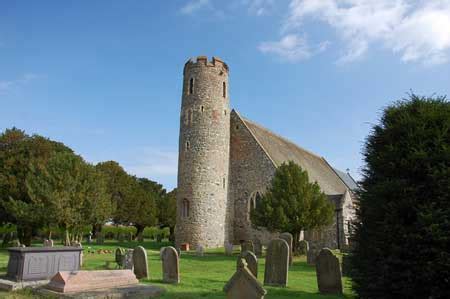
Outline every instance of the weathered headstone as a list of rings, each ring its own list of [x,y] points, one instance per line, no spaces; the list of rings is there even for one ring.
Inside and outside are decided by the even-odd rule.
[[[258,260],[256,256],[253,252],[249,251],[245,251],[239,255],[237,262],[237,269],[239,269],[239,266],[242,258],[243,259],[246,261],[247,267],[256,278],[257,278],[258,270]]]
[[[253,241],[249,240],[245,241],[244,240],[241,244],[241,252],[249,251],[254,252],[254,246]]]
[[[308,241],[304,240],[302,240],[298,242],[297,250],[299,254],[304,255],[306,255],[309,250],[309,245]]]
[[[44,240],[43,245],[43,247],[53,247],[54,245],[54,244],[53,240],[49,239],[45,239],[47,240]]]
[[[330,249],[326,248],[323,248],[317,257],[316,262],[316,270],[318,286],[320,293],[327,294],[342,294],[342,287],[341,272],[338,257],[334,256]]]
[[[282,239],[274,239],[269,243],[266,254],[265,274],[264,279],[264,285],[279,286],[283,287],[287,286],[288,277],[289,257],[289,247],[286,241]]]
[[[204,256],[204,247],[202,245],[198,245],[196,249],[196,255],[199,256]]]
[[[163,278],[163,282],[168,283],[179,283],[180,279],[179,272],[179,260],[178,255],[176,249],[170,246],[169,247],[165,247],[162,252],[162,264]]]
[[[245,259],[238,259],[238,268],[234,275],[230,279],[224,287],[224,291],[227,295],[227,299],[263,299],[267,292],[261,284],[247,267]]]
[[[310,248],[307,252],[307,264],[310,265],[315,265],[317,256],[318,255],[318,251],[312,248]]]
[[[123,269],[127,269],[134,270],[133,255],[133,249],[127,249],[126,251],[125,249],[125,254],[121,257],[123,258],[122,263],[122,267]]]
[[[284,240],[288,243],[289,249],[289,265],[292,265],[293,261],[293,238],[292,234],[288,232],[283,232],[285,233],[280,234],[279,238]]]
[[[119,269],[122,269],[123,267],[123,258],[125,254],[125,250],[124,249],[119,247],[115,251],[115,261]]]
[[[147,253],[145,249],[141,246],[138,246],[134,249],[133,254],[133,258],[134,272],[137,278],[139,279],[144,278],[148,278],[148,262]]]
[[[233,253],[233,249],[234,247],[232,243],[226,242],[225,245],[225,253],[227,256],[231,256]]]
[[[254,252],[256,256],[262,256],[263,249],[262,244],[259,239],[254,242],[254,250],[255,250]]]

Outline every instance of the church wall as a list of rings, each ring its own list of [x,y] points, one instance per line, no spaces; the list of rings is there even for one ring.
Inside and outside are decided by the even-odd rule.
[[[240,118],[237,113],[233,111],[231,115],[231,119],[230,134],[231,138],[230,143],[230,178],[229,193],[230,199],[234,204],[234,220],[232,225],[234,226],[234,243],[236,244],[241,240],[258,240],[263,244],[267,244],[275,235],[264,230],[260,231],[252,228],[249,216],[250,207],[249,202],[252,195],[256,192],[263,193],[270,184],[276,169],[273,163],[253,137],[249,130]]]

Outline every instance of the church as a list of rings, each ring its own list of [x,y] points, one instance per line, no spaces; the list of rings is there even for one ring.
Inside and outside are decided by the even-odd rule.
[[[265,245],[273,238],[277,237],[278,233],[253,228],[250,221],[250,212],[269,186],[276,170],[283,162],[293,161],[307,171],[311,182],[316,181],[335,207],[335,215],[333,224],[321,230],[303,232],[302,237],[318,247],[341,248],[348,246],[352,220],[355,216],[354,211],[355,191],[358,185],[349,174],[333,168],[325,158],[302,148],[286,139],[247,119],[235,110],[231,110],[228,89],[229,68],[227,64],[215,56],[210,60],[204,56],[200,56],[195,59],[191,59],[185,64],[183,76],[183,86],[180,119],[177,207],[177,218],[175,232],[176,247],[186,244],[193,248],[200,246],[213,248],[223,247],[225,243],[239,244],[242,240],[251,240]]]

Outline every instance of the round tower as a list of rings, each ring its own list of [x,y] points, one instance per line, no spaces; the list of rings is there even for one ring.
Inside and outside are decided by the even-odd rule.
[[[228,91],[228,65],[215,56],[210,62],[206,56],[200,56],[195,60],[190,60],[184,65],[183,88],[180,122],[177,206],[177,218],[175,235],[177,247],[186,242],[194,249],[199,245],[207,247],[221,247],[228,238],[228,227],[227,222],[229,155],[230,129],[230,115]]]

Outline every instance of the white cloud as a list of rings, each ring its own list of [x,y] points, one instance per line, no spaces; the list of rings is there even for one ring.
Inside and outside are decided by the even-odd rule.
[[[20,78],[13,80],[4,80],[0,81],[0,94],[3,94],[11,90],[11,89],[19,87],[41,77],[42,76],[32,73],[25,73],[25,74],[20,77]]]
[[[311,52],[304,38],[294,34],[288,34],[283,37],[278,41],[274,41],[264,42],[259,45],[259,50],[264,53],[272,53],[277,55],[283,59],[288,61],[295,62],[309,58],[311,56]]]
[[[272,9],[273,9],[274,5],[274,0],[242,0],[242,4],[248,7],[249,12],[254,15],[261,16],[269,14]]]
[[[210,1],[208,0],[192,0],[190,1],[180,9],[180,12],[183,14],[188,15],[192,14],[201,9],[209,6],[210,5]]]
[[[347,46],[343,54],[338,61],[342,63],[353,61],[363,57],[372,45],[379,45],[401,55],[402,61],[408,62],[414,61],[429,64],[442,63],[448,61],[450,53],[450,0],[421,0],[417,1],[409,0],[291,0],[289,7],[289,14],[284,27],[285,32],[303,29],[303,24],[308,20],[315,20],[326,24],[335,30],[338,36]]]

